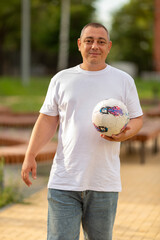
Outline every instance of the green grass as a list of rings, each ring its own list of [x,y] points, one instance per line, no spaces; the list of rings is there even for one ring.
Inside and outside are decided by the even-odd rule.
[[[44,100],[48,87],[51,78],[50,77],[40,78],[32,78],[30,82],[27,86],[25,86],[21,83],[20,78],[2,77],[0,79],[0,105],[2,105],[8,107],[12,110],[16,112],[38,112]]]
[[[9,186],[5,187],[3,191],[0,190],[0,208],[1,208],[9,204],[16,203],[23,203],[23,197],[19,190],[18,191],[18,186],[14,185]]]
[[[3,105],[8,107],[17,112],[38,112],[44,100],[48,87],[51,77],[33,78],[32,77],[30,83],[26,86],[23,85],[20,78],[6,77],[0,77],[0,105]],[[160,82],[159,82],[152,80],[148,81],[144,81],[141,79],[136,79],[135,81],[140,99],[151,99],[155,98],[155,96],[160,99]]]
[[[50,81],[50,77],[42,78],[32,78],[29,84],[25,86],[22,83],[20,79],[20,78],[1,77],[0,80],[0,96],[26,96],[30,97],[37,96],[41,96],[45,95],[47,89]]]
[[[19,203],[23,201],[23,197],[18,188],[18,186],[17,184],[13,184],[13,182],[11,185],[4,187],[4,158],[0,158],[0,208],[1,208],[8,204],[13,203]]]
[[[148,81],[145,81],[141,79],[135,79],[135,81],[137,89],[140,99],[154,99],[152,98],[156,97],[160,99],[160,82],[152,80]]]
[[[38,112],[40,109],[44,100],[44,95],[43,97],[35,96],[3,96],[1,97],[0,98],[0,105],[2,105],[8,107],[13,111],[16,112]]]

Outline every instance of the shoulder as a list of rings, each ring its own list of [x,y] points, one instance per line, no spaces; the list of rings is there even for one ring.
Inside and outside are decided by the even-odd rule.
[[[128,73],[124,71],[110,65],[109,66],[111,73],[118,75],[121,77],[128,78],[129,79],[133,79]]]
[[[54,84],[58,82],[60,82],[64,80],[65,78],[65,81],[68,77],[68,79],[73,75],[77,73],[78,73],[78,66],[76,66],[74,67],[62,70],[55,74],[51,79],[51,83]]]
[[[110,74],[114,75],[112,76],[114,77],[120,81],[120,80],[125,83],[132,84],[130,85],[134,84],[134,80],[128,73],[124,71],[114,67],[110,65],[109,64]]]
[[[77,73],[78,71],[78,66],[74,66],[76,67],[73,67],[59,71],[54,77],[58,78],[71,74]]]

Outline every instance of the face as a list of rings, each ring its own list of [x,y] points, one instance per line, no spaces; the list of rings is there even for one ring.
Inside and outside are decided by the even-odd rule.
[[[104,28],[96,28],[89,26],[84,31],[82,36],[78,40],[78,48],[81,53],[83,60],[82,66],[81,64],[82,69],[90,71],[96,71],[104,69],[106,66],[106,65],[105,61],[110,50],[112,45],[112,42],[108,40],[108,35]]]

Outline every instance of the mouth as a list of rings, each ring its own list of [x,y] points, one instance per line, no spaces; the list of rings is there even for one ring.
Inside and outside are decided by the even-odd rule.
[[[90,52],[89,55],[95,56],[99,56],[100,54],[101,53],[94,52]]]

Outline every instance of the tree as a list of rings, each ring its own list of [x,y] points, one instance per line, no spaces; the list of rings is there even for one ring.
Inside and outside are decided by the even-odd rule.
[[[21,24],[21,71],[22,81],[24,85],[27,85],[29,83],[30,79],[30,42],[30,0],[22,0],[21,3]]]
[[[85,0],[85,4],[83,3],[84,1],[80,0],[82,1],[78,0],[80,1],[76,1],[76,3],[71,5],[71,14],[70,33],[70,57],[69,62],[70,66],[72,66],[79,63],[81,60],[81,56],[78,50],[77,49],[77,39],[79,38],[81,29],[87,24],[92,21],[94,21],[94,14],[95,10],[93,6],[94,1]]]
[[[56,71],[57,67],[58,54],[59,44],[60,22],[61,13],[60,12],[60,0],[33,0],[35,1],[30,1],[31,5],[31,56],[32,54],[31,63],[32,69],[38,65],[39,69],[45,67],[45,73],[50,73]],[[13,68],[16,68],[15,74],[19,74],[20,68],[20,61],[21,27],[21,0],[6,0],[8,1],[1,1],[0,16],[0,75],[4,74],[13,74]],[[79,36],[81,28],[87,23],[92,20],[92,18],[95,8],[94,10],[93,4],[95,0],[71,0],[71,5],[70,28],[69,43],[70,41],[69,52],[69,66],[74,65],[80,61],[80,55],[77,50],[76,40]]]
[[[74,24],[75,26],[75,30],[79,24],[79,21],[82,25],[82,27],[91,20],[94,9],[92,5],[94,1],[92,0],[84,1],[80,0],[76,0],[72,1],[72,7],[70,10],[70,4],[71,0],[61,0],[61,9],[60,34],[59,49],[58,66],[58,70],[64,69],[68,66],[69,48],[70,43],[74,43],[75,46],[75,37],[77,38],[72,29],[74,29]],[[72,51],[69,51],[72,53],[75,48],[73,45]],[[69,40],[69,36],[70,30],[71,30],[70,39]],[[70,28],[70,19],[71,21],[71,29]],[[71,53],[72,58],[74,58],[75,54],[73,56]],[[82,28],[79,28],[79,32],[80,30]]]
[[[1,73],[2,75],[5,70],[6,66],[10,65],[10,61],[11,57],[9,59],[8,54],[8,53],[19,52],[20,46],[20,1],[18,0],[8,0],[6,1],[1,1],[0,16],[0,75]],[[12,62],[16,62],[14,58]],[[15,55],[12,54],[13,59]]]
[[[58,70],[61,70],[67,68],[68,64],[69,48],[69,41],[70,23],[70,0],[61,0],[61,15],[60,28],[59,45],[58,62]]]
[[[60,29],[61,9],[61,0],[50,1],[46,1],[38,0],[36,2],[32,1],[32,22],[35,24],[32,24],[32,48],[34,52],[34,57],[33,61],[37,62],[41,62],[42,65],[46,65],[48,68],[56,71],[57,67],[58,58],[59,42]],[[81,61],[80,55],[77,49],[76,41],[79,36],[81,28],[86,24],[92,20],[93,14],[95,10],[93,6],[92,6],[95,0],[71,0],[70,13],[70,23],[69,46],[69,60],[68,67],[72,66]]]
[[[153,66],[152,58],[153,50],[153,22],[154,8],[152,0],[145,0],[141,1],[137,0],[130,0],[130,2],[124,5],[120,10],[116,11],[113,15],[111,35],[111,39],[113,43],[112,53],[109,59],[111,61],[131,61],[138,65],[139,73],[144,70],[151,70]]]

